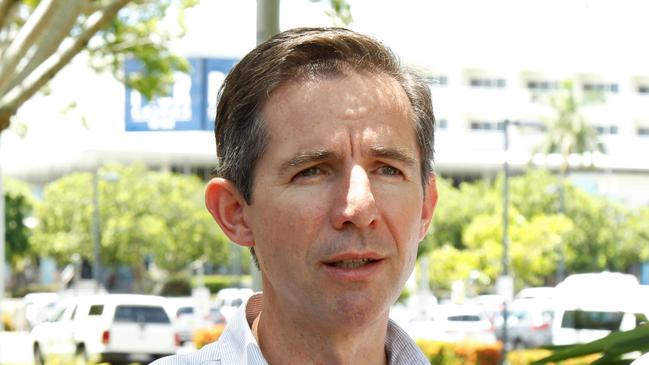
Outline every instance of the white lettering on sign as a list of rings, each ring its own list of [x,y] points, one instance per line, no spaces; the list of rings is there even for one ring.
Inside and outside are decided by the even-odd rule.
[[[130,101],[131,103],[130,112],[133,122],[146,123],[149,130],[165,130],[174,129],[176,122],[183,121],[191,121],[192,115],[191,93],[190,92],[192,83],[189,75],[177,71],[174,75],[174,81],[171,96],[159,97],[147,102],[145,101],[140,93],[134,90],[131,92]]]
[[[210,71],[208,74],[207,94],[208,99],[207,118],[212,121],[214,120],[216,116],[217,98],[218,92],[220,88],[223,83],[226,76],[224,72],[218,71]]]

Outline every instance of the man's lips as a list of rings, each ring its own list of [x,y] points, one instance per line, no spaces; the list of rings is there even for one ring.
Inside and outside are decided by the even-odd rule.
[[[323,260],[323,263],[328,266],[342,267],[351,266],[348,268],[354,268],[354,266],[361,266],[370,263],[383,260],[384,258],[383,256],[377,253],[373,252],[360,252],[356,253],[345,253],[336,255]]]
[[[337,281],[348,282],[352,282],[367,281],[376,275],[385,262],[386,257],[373,252],[367,252],[363,253],[349,253],[333,256],[323,261],[323,266],[328,275]]]

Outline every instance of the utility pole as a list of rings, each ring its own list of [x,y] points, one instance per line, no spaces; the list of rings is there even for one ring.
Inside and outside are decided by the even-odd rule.
[[[100,268],[100,225],[99,202],[99,173],[98,168],[94,170],[93,179],[93,248],[93,278],[95,282],[95,291],[99,292],[100,282],[99,274]]]
[[[501,284],[504,288],[509,286],[510,279],[509,276],[509,224],[508,220],[509,212],[509,165],[508,161],[509,139],[509,127],[510,121],[506,119],[503,123],[504,155],[504,160],[503,169],[504,173],[502,197],[503,203],[503,208],[502,227],[503,227],[502,238],[503,253],[502,258],[502,265]],[[501,364],[506,364],[508,336],[508,296],[503,290],[503,303],[502,316],[503,320],[502,327],[502,340],[503,344],[501,360]]]
[[[279,32],[279,18],[280,0],[257,0],[257,44],[262,43],[270,38]],[[262,287],[261,280],[261,274],[255,263],[251,259],[250,266],[250,272],[252,279],[252,289],[255,291],[261,291]],[[239,255],[235,254],[233,259],[238,260]]]
[[[279,32],[279,10],[280,6],[279,4],[280,0],[257,0],[257,44],[260,44]]]

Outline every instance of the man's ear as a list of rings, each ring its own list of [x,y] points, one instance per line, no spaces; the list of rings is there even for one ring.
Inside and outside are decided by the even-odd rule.
[[[435,176],[432,174],[424,191],[424,199],[422,209],[420,232],[419,239],[420,241],[424,238],[427,233],[431,223],[436,205],[437,203],[438,195]]]
[[[253,236],[243,213],[243,208],[246,203],[239,191],[230,181],[222,178],[213,178],[208,183],[205,193],[205,199],[207,208],[223,231],[233,242],[246,247],[250,247],[254,246],[254,241]]]

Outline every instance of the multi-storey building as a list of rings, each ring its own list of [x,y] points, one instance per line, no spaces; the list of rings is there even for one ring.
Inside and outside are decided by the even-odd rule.
[[[606,15],[601,4],[562,5],[552,2],[539,17],[552,15],[552,9],[583,10],[590,20],[585,22],[557,12],[557,21],[547,27],[557,38],[564,31],[568,40],[557,47],[558,38],[544,44],[542,30],[523,27],[545,24],[531,14],[542,9],[539,5],[526,10],[505,0],[500,0],[489,6],[479,5],[484,17],[461,11],[466,1],[453,5],[434,2],[413,3],[408,22],[399,21],[402,8],[372,1],[374,15],[393,10],[395,27],[385,28],[382,22],[374,28],[368,24],[373,15],[364,10],[365,3],[352,1],[352,10],[360,31],[374,34],[403,55],[405,61],[422,66],[430,77],[434,108],[437,118],[436,167],[439,174],[461,180],[495,176],[501,169],[506,156],[513,170],[519,172],[533,164],[556,170],[562,161],[558,155],[546,156],[532,153],[543,137],[543,119],[552,116],[552,109],[542,100],[565,80],[572,80],[577,88],[585,92],[598,91],[606,102],[581,108],[583,115],[597,131],[607,151],[585,156],[571,156],[571,179],[588,190],[612,196],[634,205],[649,203],[649,67],[642,66],[643,54],[631,53],[627,62],[605,62],[595,56],[616,38],[598,30],[602,43],[590,38],[574,44],[575,54],[561,54],[577,37],[568,32],[573,25],[580,36],[588,33],[583,28]],[[228,22],[229,32],[217,28],[219,21],[205,21],[205,14],[218,15],[217,11],[196,10],[186,42],[178,49],[198,60],[207,59],[199,77],[179,76],[175,96],[161,104],[174,104],[177,112],[202,117],[192,130],[179,130],[179,118],[152,117],[151,110],[143,114],[146,105],[109,76],[95,76],[78,61],[53,81],[52,94],[35,98],[20,111],[17,119],[32,126],[23,140],[10,132],[4,134],[0,156],[4,172],[41,185],[66,173],[81,170],[89,171],[106,162],[128,163],[141,161],[155,168],[208,176],[214,164],[215,149],[209,124],[214,114],[215,93],[224,75],[208,65],[215,60],[236,60],[254,45],[254,23],[248,19],[254,12],[254,1],[242,2],[248,21]],[[198,107],[187,105],[189,89],[197,79],[206,84]],[[507,155],[503,150],[503,120],[525,122],[526,127],[510,126],[510,147]],[[206,42],[207,34],[243,34],[243,41],[228,39]],[[519,17],[497,15],[498,3],[514,6]],[[435,13],[435,21],[425,25],[421,20],[422,13],[417,6]],[[519,43],[509,44],[512,40],[507,32],[519,32]],[[303,24],[289,17],[282,28]],[[206,2],[202,7],[219,7],[228,2]],[[60,111],[72,102],[77,106],[65,114]],[[461,32],[470,20],[473,33]],[[623,52],[619,43],[610,52]],[[231,10],[230,18],[244,17]],[[403,40],[391,34],[409,34]],[[511,28],[504,27],[504,21],[512,21]],[[79,120],[88,121],[86,129]],[[217,52],[206,54],[206,48]],[[461,17],[456,24],[450,20]]]

